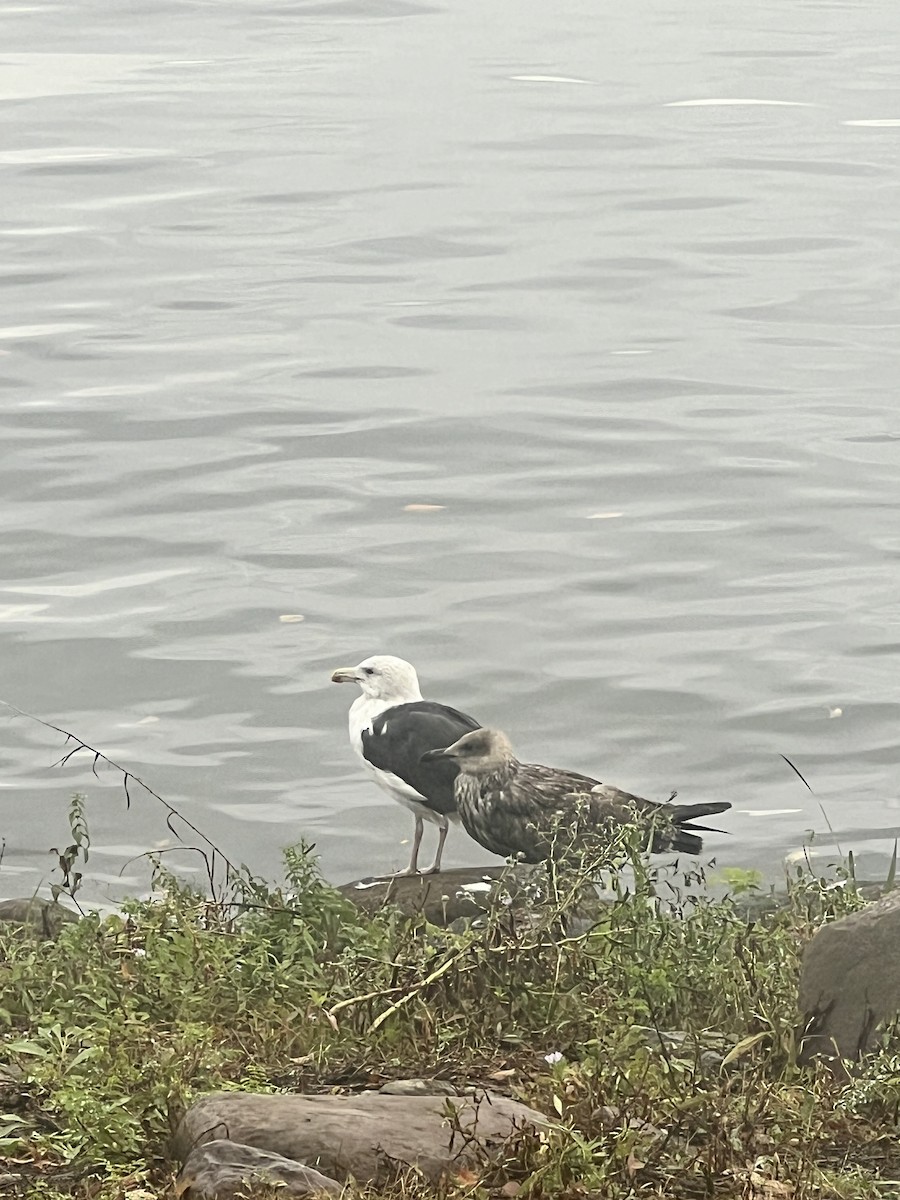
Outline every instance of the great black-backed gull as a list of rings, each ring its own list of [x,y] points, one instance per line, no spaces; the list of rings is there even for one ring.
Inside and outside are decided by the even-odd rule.
[[[362,691],[349,710],[350,743],[375,781],[394,799],[409,809],[415,815],[415,829],[409,866],[401,874],[417,874],[418,854],[423,834],[423,819],[438,825],[439,832],[436,856],[427,873],[438,871],[448,830],[448,819],[457,819],[453,788],[459,769],[452,758],[423,761],[425,752],[449,746],[465,733],[481,728],[473,718],[448,706],[423,699],[415,669],[407,662],[394,656],[378,655],[366,659],[358,665],[333,671],[332,682],[356,682]]]
[[[425,753],[427,763],[450,759],[460,767],[454,790],[458,813],[469,835],[491,852],[504,856],[516,855],[531,863],[543,861],[552,854],[554,842],[562,848],[629,824],[647,828],[653,852],[670,850],[699,855],[703,843],[696,830],[708,831],[706,827],[687,824],[694,819],[720,813],[732,807],[727,801],[682,805],[653,802],[576,773],[517,761],[508,738],[501,732],[483,728],[466,734],[448,748]]]

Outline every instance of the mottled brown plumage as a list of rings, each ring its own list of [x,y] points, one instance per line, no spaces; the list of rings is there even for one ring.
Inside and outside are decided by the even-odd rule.
[[[653,852],[670,850],[699,855],[703,844],[696,831],[707,827],[686,824],[694,819],[720,813],[732,807],[727,801],[685,805],[659,804],[576,773],[517,761],[507,737],[496,730],[480,729],[466,734],[444,750],[432,750],[425,758],[447,757],[455,759],[460,769],[455,784],[455,796],[459,814],[468,834],[491,852],[504,856],[516,855],[528,862],[541,862],[551,854],[555,838],[558,847],[574,846],[601,836],[610,836],[626,824],[646,829]]]

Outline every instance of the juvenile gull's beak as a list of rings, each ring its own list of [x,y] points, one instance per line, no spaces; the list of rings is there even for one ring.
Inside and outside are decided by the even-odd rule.
[[[452,758],[453,756],[449,747],[446,749],[433,749],[420,756],[420,762],[429,762],[438,760],[444,758]]]
[[[336,683],[349,682],[355,682],[357,678],[356,667],[343,667],[335,670],[332,674],[331,681]]]

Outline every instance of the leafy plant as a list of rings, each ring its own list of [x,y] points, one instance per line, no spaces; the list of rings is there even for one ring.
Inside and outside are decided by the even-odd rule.
[[[50,853],[57,855],[59,869],[62,874],[62,882],[51,882],[50,887],[53,900],[58,901],[61,895],[65,894],[77,904],[76,895],[81,886],[83,872],[75,869],[79,862],[85,866],[89,860],[90,839],[85,809],[86,796],[76,792],[72,797],[68,813],[72,840],[71,844],[62,850],[51,848]]]
[[[553,1118],[548,1131],[510,1143],[505,1154],[436,1191],[410,1171],[387,1192],[398,1200],[456,1200],[481,1194],[615,1198],[631,1195],[870,1200],[900,1175],[895,1145],[900,1102],[900,1044],[893,1033],[865,1076],[845,1084],[795,1065],[796,987],[802,948],[817,926],[864,903],[848,872],[835,883],[799,871],[785,906],[758,918],[746,915],[747,876],[732,877],[735,894],[714,901],[696,864],[651,864],[625,833],[594,858],[506,874],[484,916],[458,932],[388,910],[368,918],[322,880],[309,845],[285,851],[285,880],[275,888],[235,868],[228,888],[202,895],[157,865],[152,899],[129,901],[116,916],[88,915],[47,944],[0,931],[0,1037],[0,1151],[28,1197],[88,1196],[101,1200],[165,1194],[174,1173],[166,1153],[172,1125],[197,1093],[229,1087],[302,1090],[368,1086],[395,1076],[421,1075],[506,1088]],[[74,804],[69,887],[90,846],[82,799]]]

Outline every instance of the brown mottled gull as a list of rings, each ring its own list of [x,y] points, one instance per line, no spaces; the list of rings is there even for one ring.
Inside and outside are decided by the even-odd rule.
[[[518,761],[506,736],[498,731],[482,728],[465,734],[445,749],[435,749],[423,755],[426,762],[452,759],[460,769],[454,785],[456,808],[469,835],[492,853],[504,856],[518,856],[526,862],[540,862],[550,856],[555,841],[562,849],[630,825],[647,829],[652,852],[673,851],[697,855],[702,851],[702,840],[696,831],[709,831],[708,827],[689,824],[694,820],[722,812],[732,807],[727,801],[681,805],[654,802],[576,773]]]

